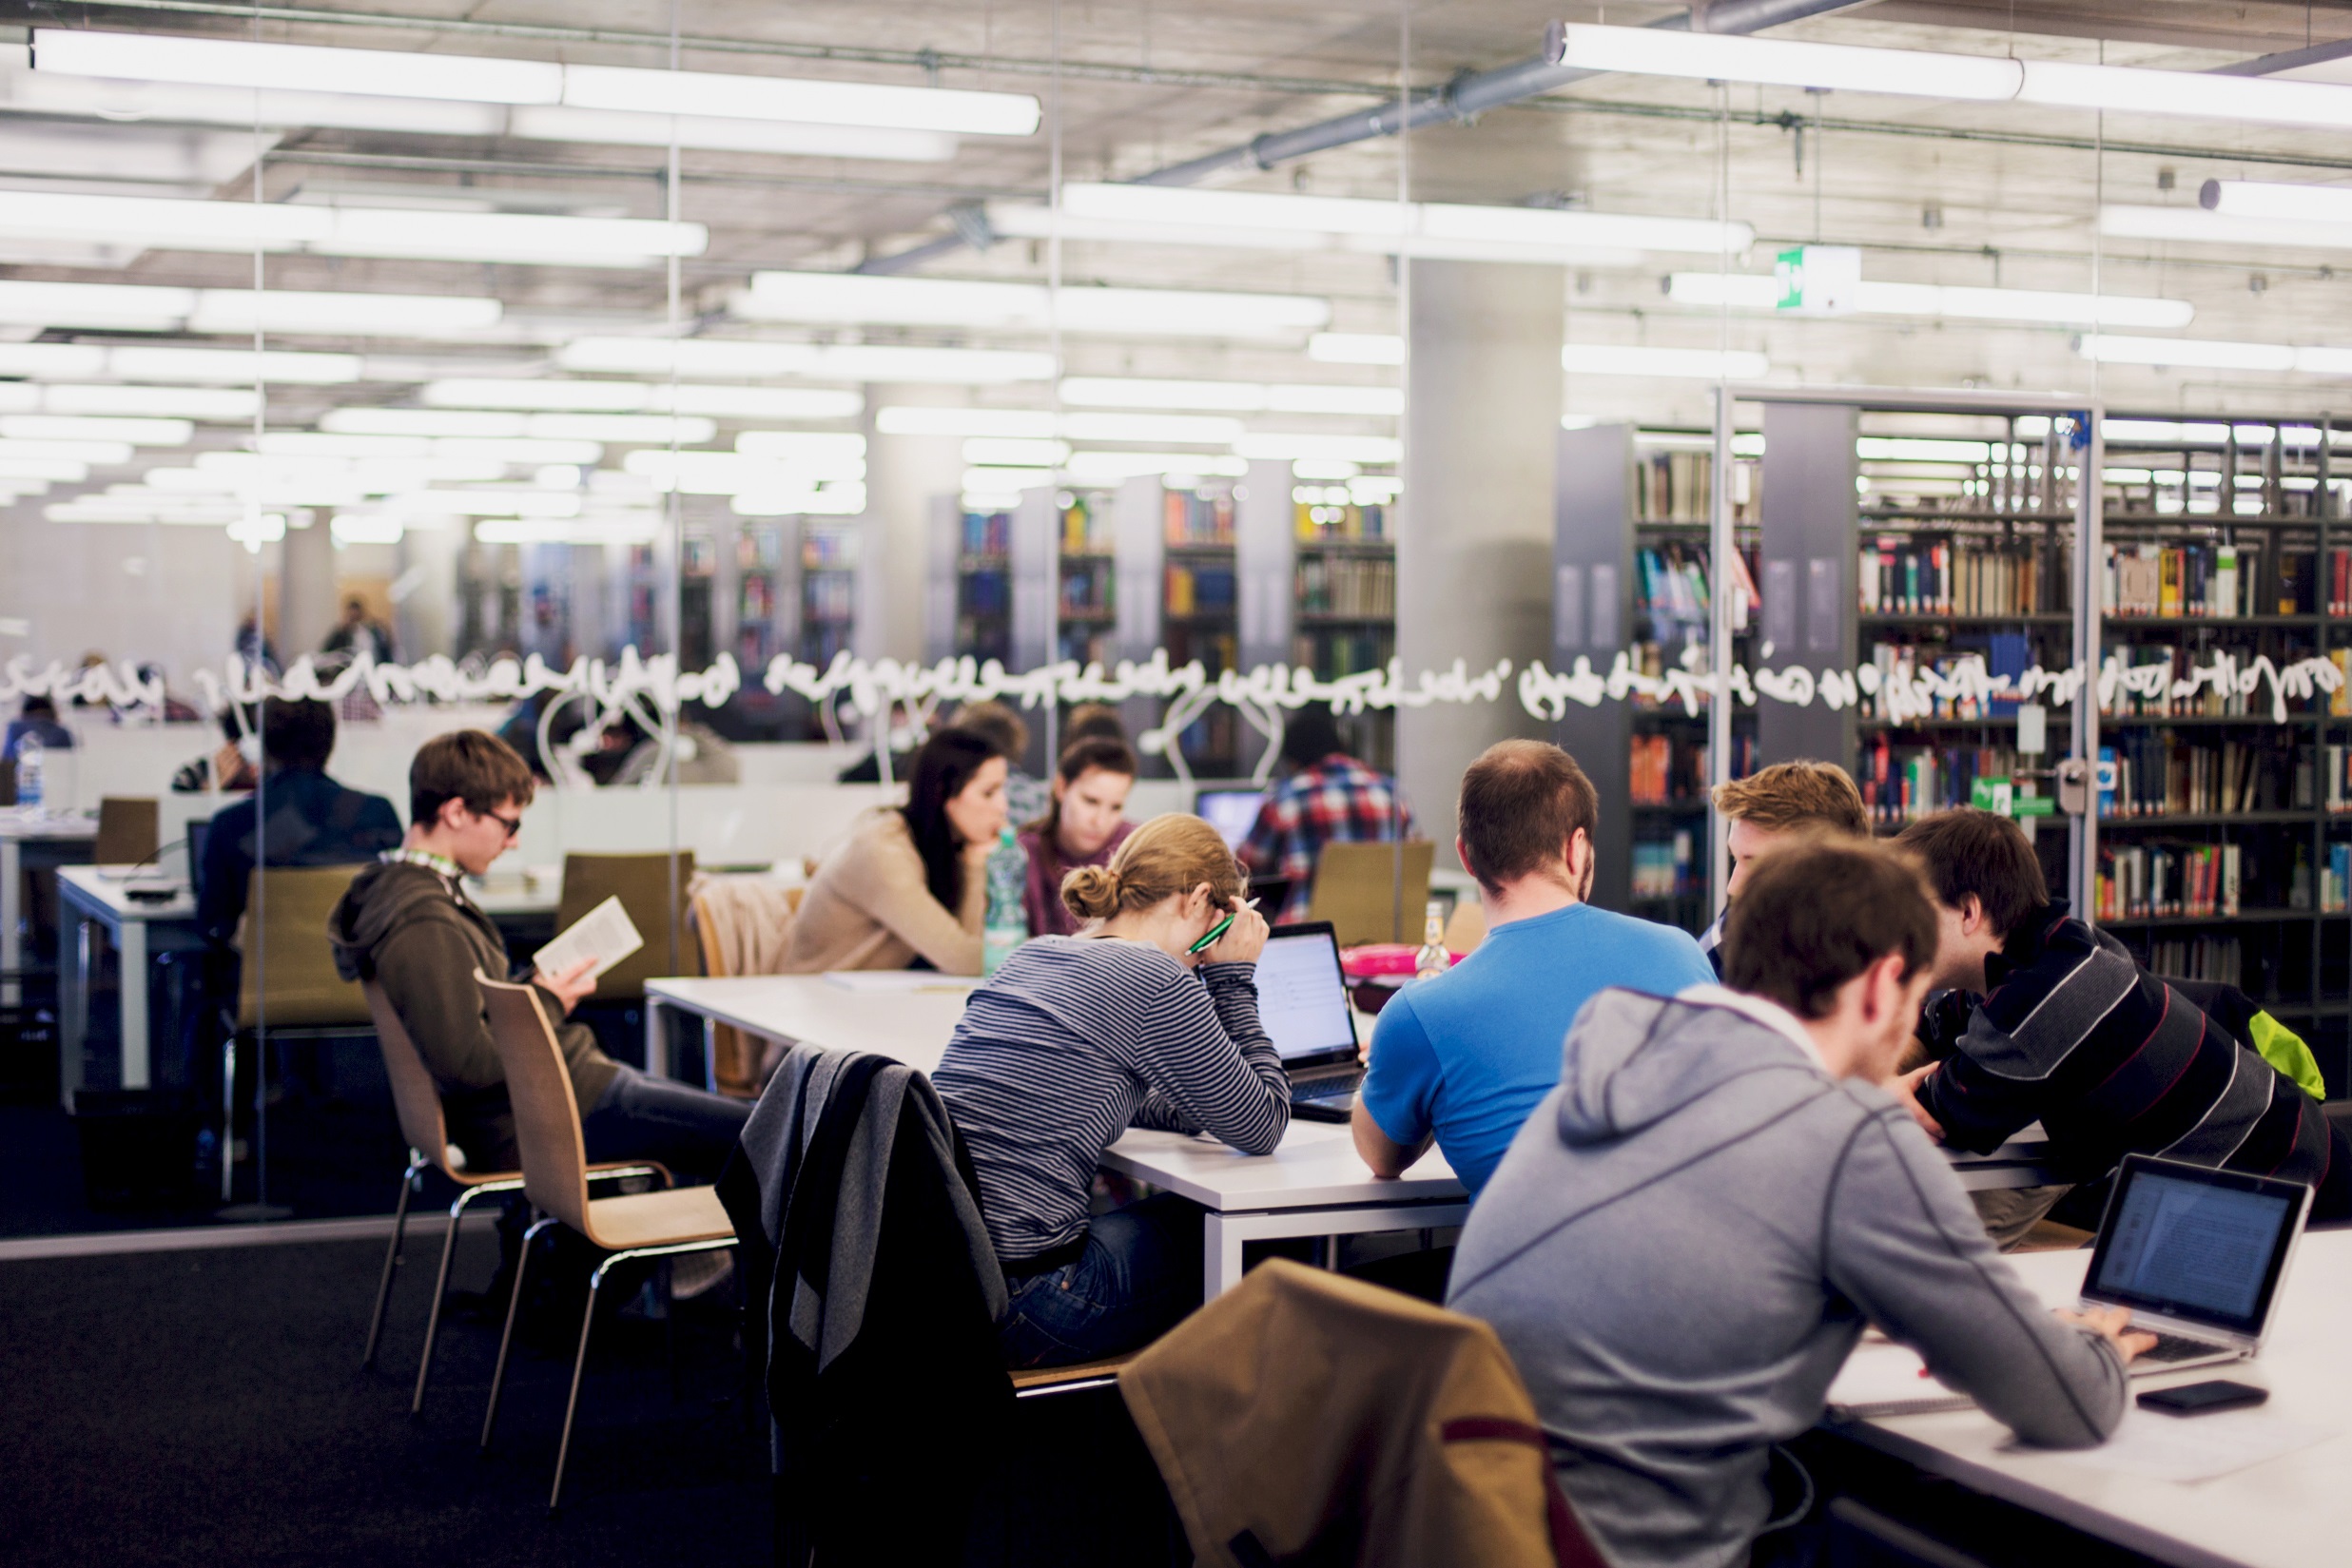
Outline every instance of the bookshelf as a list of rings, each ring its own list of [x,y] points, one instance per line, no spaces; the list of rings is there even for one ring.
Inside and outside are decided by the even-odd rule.
[[[1343,485],[1293,484],[1289,491],[1291,572],[1285,603],[1290,612],[1291,636],[1276,656],[1327,681],[1386,667],[1395,654],[1396,570],[1390,509],[1379,503],[1357,504]],[[1393,713],[1370,712],[1338,720],[1352,754],[1378,769],[1393,772],[1395,765]]]

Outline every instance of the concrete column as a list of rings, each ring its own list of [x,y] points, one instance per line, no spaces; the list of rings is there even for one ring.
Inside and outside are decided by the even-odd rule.
[[[308,528],[288,528],[282,553],[282,574],[280,586],[278,648],[282,662],[290,665],[303,653],[317,653],[340,616],[329,513],[319,512]]]
[[[1474,673],[1508,657],[1517,668],[1550,652],[1554,453],[1562,399],[1565,279],[1559,267],[1425,261],[1411,264],[1405,487],[1398,544],[1398,654],[1408,680],[1461,658]],[[1484,747],[1509,736],[1544,737],[1547,729],[1506,694],[1500,703],[1406,709],[1398,715],[1399,769],[1406,791],[1443,865],[1452,865],[1453,807],[1462,770]]]
[[[861,604],[856,648],[863,656],[919,661],[925,657],[925,617],[936,498],[961,495],[963,466],[961,436],[879,435],[872,432],[871,412],[889,405],[943,406],[969,401],[969,391],[876,385],[868,388],[867,507],[860,570]]]
[[[419,661],[436,653],[455,657],[462,618],[458,598],[458,564],[470,532],[467,521],[452,519],[437,527],[410,528],[398,546],[399,569],[392,589],[396,604],[395,639],[398,655],[405,662]]]

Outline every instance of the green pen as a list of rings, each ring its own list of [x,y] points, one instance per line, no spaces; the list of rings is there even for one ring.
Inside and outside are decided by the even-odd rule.
[[[1234,921],[1241,908],[1254,908],[1258,900],[1254,898],[1246,901],[1207,932],[1187,949],[1188,956],[1197,956],[1215,943]]]

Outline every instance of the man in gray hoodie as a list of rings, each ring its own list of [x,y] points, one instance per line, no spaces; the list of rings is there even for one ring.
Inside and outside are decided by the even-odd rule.
[[[2153,1339],[2126,1333],[2127,1314],[2048,1313],[1992,1249],[1950,1167],[1881,1087],[1912,1033],[1937,942],[1934,917],[1917,869],[1895,853],[1864,842],[1820,841],[1772,857],[1731,907],[1724,987],[1694,986],[1673,1000],[1613,989],[1588,1002],[1566,1039],[1561,1083],[1535,1110],[1495,1173],[1463,1234],[1448,1304],[1494,1326],[1527,1383],[1549,1436],[1560,1481],[1584,1523],[1618,1568],[1717,1568],[1742,1561],[1771,1521],[1770,1451],[1820,1420],[1828,1387],[1867,1323],[1919,1350],[1936,1375],[2035,1444],[2086,1447],[2104,1441],[2123,1414],[2126,1364]]]

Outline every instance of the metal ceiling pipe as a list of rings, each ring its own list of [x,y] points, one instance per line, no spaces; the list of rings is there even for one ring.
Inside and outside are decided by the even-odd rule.
[[[1264,134],[1245,144],[1139,176],[1130,184],[1186,186],[1228,168],[1246,166],[1260,171],[1339,146],[1432,126],[1466,122],[1487,111],[1604,73],[1557,65],[1560,48],[1556,31],[1547,33],[1545,49],[1538,56],[1487,71],[1466,74],[1439,88],[1290,130]],[[1651,24],[1661,29],[1745,34],[1817,14],[1850,9],[1868,0],[1701,0],[1689,11]],[[972,238],[970,222],[960,222],[957,232],[888,256],[868,259],[852,270],[871,274],[896,274],[955,251]]]

